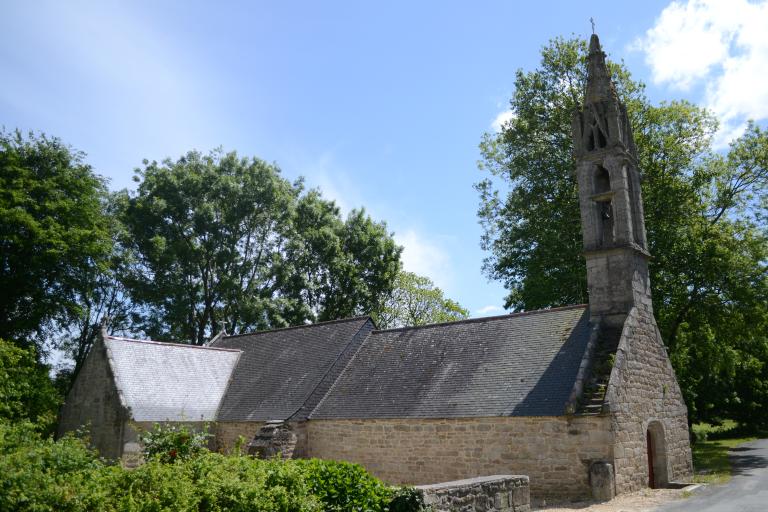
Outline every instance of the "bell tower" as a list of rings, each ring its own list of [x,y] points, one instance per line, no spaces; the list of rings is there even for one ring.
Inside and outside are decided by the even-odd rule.
[[[582,226],[584,254],[586,259],[590,314],[608,323],[619,323],[634,306],[645,309],[652,314],[652,308],[647,260],[651,256],[648,252],[636,150],[625,106],[619,100],[608,71],[598,37],[592,34],[589,47],[587,82],[583,107],[574,115],[572,127]]]

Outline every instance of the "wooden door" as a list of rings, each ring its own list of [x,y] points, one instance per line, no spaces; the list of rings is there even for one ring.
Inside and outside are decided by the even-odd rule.
[[[654,463],[653,442],[652,435],[649,429],[647,432],[647,452],[649,481],[649,487],[656,488],[656,484],[654,474]]]

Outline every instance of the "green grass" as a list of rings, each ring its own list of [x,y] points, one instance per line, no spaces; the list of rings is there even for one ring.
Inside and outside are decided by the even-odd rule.
[[[756,439],[754,436],[740,437],[738,425],[734,421],[726,420],[720,427],[704,423],[692,426],[697,439],[692,447],[694,468],[695,470],[694,481],[699,483],[716,484],[725,484],[731,479],[731,465],[728,458],[728,451],[733,448],[743,443]]]

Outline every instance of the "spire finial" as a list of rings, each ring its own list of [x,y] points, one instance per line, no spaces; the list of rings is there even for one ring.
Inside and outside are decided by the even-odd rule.
[[[592,29],[592,34],[595,34],[595,23],[593,18],[591,17],[590,16],[590,21]]]

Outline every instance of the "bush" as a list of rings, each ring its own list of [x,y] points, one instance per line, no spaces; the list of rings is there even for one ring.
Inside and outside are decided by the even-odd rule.
[[[416,512],[424,507],[419,496],[412,488],[391,489],[356,464],[318,460],[261,460],[240,456],[228,456],[210,452],[201,446],[208,434],[191,432],[185,428],[158,427],[147,433],[154,444],[146,463],[131,471],[108,464],[87,446],[87,440],[69,435],[57,441],[43,437],[31,422],[23,422],[13,425],[0,422],[0,511],[73,512],[100,510],[106,512],[169,511],[243,512],[248,511],[280,512],[363,511]],[[177,448],[176,456],[168,456],[169,445]]]
[[[163,463],[173,463],[177,461],[186,460],[207,452],[208,440],[211,436],[208,432],[207,424],[201,432],[195,431],[184,425],[155,423],[152,430],[143,432],[140,436],[145,460],[155,459]]]
[[[93,475],[103,468],[104,464],[92,450],[88,449],[84,440],[69,436],[55,442],[51,438],[42,439],[35,426],[27,422],[11,425],[0,422],[0,510],[7,511],[68,511],[87,510],[77,505],[77,494],[98,494],[98,488],[94,486]]]
[[[418,512],[426,509],[422,493],[411,487],[400,487],[395,489],[388,507],[389,512]]]
[[[37,363],[34,348],[22,349],[11,343],[0,339],[0,421],[13,422],[28,420],[35,423],[41,431],[52,432],[60,399],[59,395],[48,375],[48,367]]]
[[[360,465],[344,462],[311,459],[291,461],[296,465],[301,467],[311,492],[321,501],[325,511],[378,511],[386,509],[392,497],[392,490],[367,472]]]

